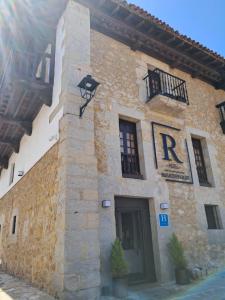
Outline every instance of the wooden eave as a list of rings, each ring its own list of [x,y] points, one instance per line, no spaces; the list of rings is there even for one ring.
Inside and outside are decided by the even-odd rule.
[[[141,51],[189,74],[193,77],[198,78],[208,83],[216,88],[225,90],[225,59],[221,56],[187,37],[180,34],[166,24],[134,5],[129,5],[126,1],[120,0],[76,0],[80,3],[90,8],[91,16],[91,28],[109,36],[127,45],[132,49]],[[4,94],[0,86],[0,170],[8,167],[8,161],[12,153],[19,151],[20,142],[24,134],[31,134],[32,130],[32,123],[40,110],[43,104],[51,105],[51,101],[49,101],[49,90],[46,91],[46,95],[34,93],[35,87],[31,85],[18,97],[16,93],[10,93],[10,85]],[[25,18],[27,12],[20,9],[20,19],[21,23],[18,25],[22,34],[23,41],[34,41],[33,37],[35,32],[35,40],[39,42],[34,45],[40,51],[44,51],[47,42],[54,36],[57,23],[65,7],[67,0],[48,0],[44,1],[31,2],[31,8],[33,5],[33,14]],[[7,26],[6,22],[4,30],[6,36],[12,41],[16,38]],[[0,64],[0,72],[3,71],[4,64]],[[15,4],[20,5],[21,1]]]
[[[0,53],[1,62],[0,63],[0,173],[3,168],[8,168],[9,159],[13,152],[18,153],[23,135],[32,135],[32,124],[34,120],[44,104],[50,107],[52,99],[52,84],[44,84],[37,80],[32,80],[28,78],[25,80],[11,71],[9,78],[5,79],[3,75],[5,71],[6,61],[8,58],[9,48],[23,53],[22,45],[27,41],[25,53],[30,51],[31,55],[34,54],[28,45],[34,40],[33,48],[43,55],[48,43],[54,41],[57,24],[67,1],[61,0],[47,0],[45,1],[32,1],[27,11],[24,6],[24,1],[15,3],[15,10],[20,13],[20,18],[13,28],[12,24],[6,24],[1,28],[2,36],[5,35],[5,45],[6,49]],[[19,33],[15,38],[14,28],[19,29]],[[32,12],[29,16],[28,11]],[[54,57],[54,52],[52,56]]]
[[[168,64],[172,67],[177,68],[188,73],[193,77],[198,78],[212,85],[216,88],[225,90],[225,77],[224,73],[225,67],[225,59],[221,56],[208,49],[187,37],[182,35],[175,31],[166,24],[152,16],[135,5],[129,5],[126,1],[118,0],[77,0],[82,4],[90,8],[91,16],[91,27],[96,30],[113,38],[131,47],[132,50],[138,50],[143,52]]]

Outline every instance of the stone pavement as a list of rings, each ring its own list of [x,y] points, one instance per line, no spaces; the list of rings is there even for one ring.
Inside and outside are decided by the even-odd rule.
[[[132,288],[129,292],[129,296],[126,300],[225,300],[225,269],[217,273],[208,277],[204,280],[200,282],[191,285],[185,286],[178,286],[174,284],[166,284],[162,286],[145,285]],[[50,296],[36,288],[35,288],[21,280],[1,272],[0,273],[0,300],[54,300],[56,299]],[[102,297],[102,300],[115,300],[115,298],[111,297]]]
[[[212,275],[205,280],[194,286],[181,295],[171,298],[171,300],[225,300],[225,270],[223,270],[213,275]]]
[[[0,272],[0,300],[54,300],[56,299],[52,297],[43,292],[36,288],[35,288],[28,284],[23,281],[11,276],[4,273]]]
[[[225,269],[220,271],[215,274],[208,277],[203,280],[198,282],[194,282],[193,284],[184,286],[179,286],[171,283],[160,286],[145,285],[141,286],[134,287],[129,291],[129,295],[127,300],[225,300]],[[115,300],[115,298],[109,297],[105,297],[101,300]]]

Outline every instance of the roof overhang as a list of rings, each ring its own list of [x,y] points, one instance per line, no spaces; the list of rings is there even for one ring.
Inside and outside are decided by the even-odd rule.
[[[171,67],[176,68],[188,73],[194,78],[198,78],[212,85],[216,88],[225,90],[225,59],[221,56],[203,46],[187,37],[180,34],[166,24],[134,5],[129,4],[125,1],[119,0],[78,0],[78,2],[90,8],[91,16],[91,27],[96,30],[130,46],[134,50],[139,50],[170,65]]]

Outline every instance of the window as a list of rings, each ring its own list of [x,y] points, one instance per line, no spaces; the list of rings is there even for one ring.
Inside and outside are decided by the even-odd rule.
[[[10,174],[9,185],[11,185],[13,183],[14,179],[15,165],[15,164],[14,162],[11,166]]]
[[[223,102],[215,106],[219,109],[221,120],[220,124],[223,132],[225,135],[225,101],[223,101]]]
[[[209,185],[209,184],[206,170],[204,158],[203,154],[201,141],[200,139],[192,138],[192,141],[194,153],[196,166],[199,180],[200,185],[210,186]]]
[[[139,158],[138,153],[137,141],[136,128],[136,124],[128,121],[121,120],[119,121],[120,133],[120,143],[121,159],[122,171],[123,177],[138,178],[143,178],[140,174]]]
[[[205,209],[208,226],[208,229],[222,229],[222,227],[218,214],[218,206],[216,205],[205,205]]]
[[[16,216],[13,217],[12,230],[12,234],[15,234],[16,232],[16,218],[17,220]]]

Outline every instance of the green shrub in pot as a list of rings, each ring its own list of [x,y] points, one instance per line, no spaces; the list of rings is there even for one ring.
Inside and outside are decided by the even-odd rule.
[[[182,244],[178,239],[175,233],[173,233],[170,239],[168,246],[169,251],[173,264],[175,268],[175,273],[176,283],[179,284],[187,284],[190,282],[188,269],[187,268],[187,261],[184,253],[184,249]]]
[[[117,238],[113,244],[112,246],[111,257],[111,270],[113,281],[113,287],[114,295],[119,298],[123,298],[127,296],[127,282],[128,266],[124,256],[124,251],[122,247],[122,245],[119,239]]]

